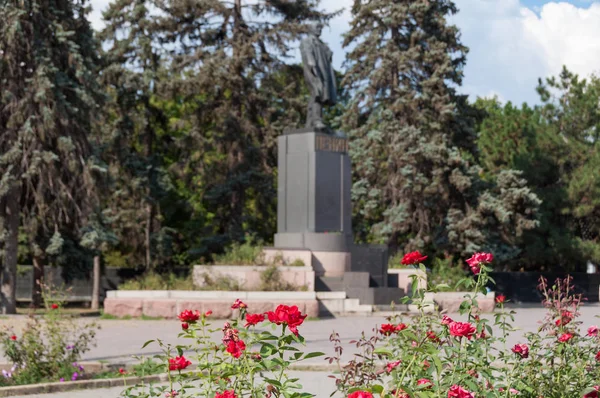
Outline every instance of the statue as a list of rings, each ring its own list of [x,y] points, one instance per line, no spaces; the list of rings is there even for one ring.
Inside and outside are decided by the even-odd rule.
[[[327,128],[322,119],[323,105],[328,106],[335,105],[337,101],[337,95],[335,74],[332,65],[332,52],[325,43],[320,40],[323,24],[321,23],[312,24],[308,36],[301,41],[300,47],[304,71],[305,79],[310,91],[310,98],[308,108],[306,127],[315,129],[320,132],[327,132]]]

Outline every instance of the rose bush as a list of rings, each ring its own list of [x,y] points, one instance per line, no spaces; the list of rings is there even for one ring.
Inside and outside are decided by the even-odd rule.
[[[460,307],[460,321],[436,312],[426,314],[425,291],[416,291],[412,301],[420,310],[419,315],[403,315],[389,318],[387,323],[374,330],[372,336],[365,336],[355,344],[362,350],[353,359],[343,363],[341,355],[342,349],[338,334],[333,333],[331,339],[336,345],[336,356],[328,359],[339,364],[340,374],[335,376],[339,396],[369,396],[385,398],[430,397],[458,398],[489,397],[569,398],[598,396],[597,386],[600,379],[600,343],[597,326],[585,325],[586,333],[580,333],[579,309],[582,304],[582,296],[573,294],[570,278],[558,281],[551,288],[543,278],[538,285],[544,296],[543,304],[547,309],[547,316],[542,322],[539,333],[526,333],[521,343],[507,347],[507,337],[516,331],[512,326],[514,312],[504,309],[506,298],[501,294],[496,301],[500,309],[488,319],[477,312],[477,295],[486,294],[488,285],[493,283],[488,275],[493,257],[490,253],[477,253],[466,262],[473,275],[458,282],[472,289]],[[394,328],[396,324],[407,325],[401,331]],[[498,336],[493,334],[493,324],[500,331]],[[442,287],[438,286],[429,289],[434,292]]]
[[[477,298],[487,293],[487,286],[494,282],[488,277],[493,257],[490,253],[477,253],[466,262],[472,274],[458,283],[471,290],[460,307],[460,314],[451,315],[425,311],[432,305],[425,301],[425,290],[414,289],[410,301],[418,310],[419,314],[391,316],[386,322],[353,343],[359,351],[348,360],[341,359],[344,348],[339,335],[335,332],[331,337],[335,354],[325,360],[337,364],[340,371],[331,376],[336,380],[337,395],[350,398],[481,398],[519,397],[536,398],[598,398],[600,374],[600,339],[597,325],[583,325],[586,332],[580,332],[581,324],[578,320],[582,297],[574,294],[570,279],[560,280],[551,287],[542,279],[539,286],[543,294],[547,314],[538,332],[519,335],[519,343],[508,345],[508,336],[516,331],[512,325],[514,312],[505,309],[506,296],[497,295],[498,312],[487,317],[478,313]],[[293,363],[324,354],[320,353],[305,353],[301,350],[304,340],[300,333],[305,317],[295,306],[278,305],[275,310],[264,313],[251,313],[252,308],[238,299],[232,306],[237,312],[237,317],[218,328],[210,327],[210,313],[185,312],[178,318],[186,324],[179,336],[188,340],[190,344],[174,346],[156,340],[165,353],[159,357],[169,370],[169,386],[142,388],[138,386],[127,389],[124,394],[130,397],[204,397],[215,398],[310,397],[287,371]],[[425,256],[419,253],[410,255],[406,262],[422,260]],[[215,344],[210,337],[212,332],[222,334],[221,342]],[[446,286],[435,286],[428,289],[433,293]],[[419,286],[416,274],[412,286]]]

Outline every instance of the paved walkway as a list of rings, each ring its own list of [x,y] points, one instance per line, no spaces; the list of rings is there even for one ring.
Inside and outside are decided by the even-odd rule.
[[[124,364],[137,361],[131,357],[135,355],[151,356],[159,353],[157,346],[151,345],[142,350],[141,346],[148,340],[159,338],[166,343],[177,344],[184,344],[188,341],[182,339],[178,340],[177,335],[181,330],[179,321],[107,320],[100,320],[101,328],[97,336],[98,346],[84,355],[84,360],[93,361],[103,361],[115,364]],[[330,334],[334,331],[338,332],[346,348],[343,360],[349,360],[352,355],[352,346],[347,343],[351,340],[358,339],[364,330],[369,336],[370,331],[385,321],[384,317],[341,317],[339,318],[305,322],[299,329],[307,343],[306,351],[319,351],[333,355],[333,346],[329,339]],[[546,312],[539,304],[534,306],[515,308],[515,324],[521,330],[513,334],[506,345],[511,346],[521,341],[521,337],[524,332],[536,332],[540,321]],[[318,393],[318,398],[326,398],[335,389],[332,379],[327,378],[327,373],[319,372],[300,372],[299,375],[308,391]],[[118,389],[107,389],[102,392],[70,392],[59,394],[32,396],[28,397],[76,398],[83,397],[89,398],[118,396]],[[583,306],[581,312],[582,331],[591,325],[600,325],[600,304]],[[0,327],[9,326],[22,327],[26,318],[12,318],[0,319]],[[307,362],[312,365],[325,365],[323,358],[315,358]],[[221,339],[221,333],[217,331],[213,336],[215,343]],[[220,327],[224,321],[215,321],[215,327]],[[486,314],[486,318],[493,320],[492,314]],[[457,320],[461,320],[458,315],[450,315]],[[83,318],[80,322],[90,322]]]

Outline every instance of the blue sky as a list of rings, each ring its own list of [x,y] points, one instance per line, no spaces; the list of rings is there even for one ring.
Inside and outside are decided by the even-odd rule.
[[[537,103],[538,99],[535,90],[538,78],[557,74],[563,65],[583,76],[600,72],[600,0],[453,0],[461,11],[450,20],[461,29],[463,43],[470,48],[461,91],[472,97],[497,95],[502,101]],[[344,51],[341,46],[342,35],[347,29],[351,17],[349,11],[353,0],[320,0],[324,9],[331,11],[346,7],[346,11],[332,21],[331,26],[323,31],[323,38],[333,50],[336,67],[340,67],[344,58]],[[91,0],[94,11],[91,17],[94,27],[101,28],[100,10],[105,8],[110,0]]]

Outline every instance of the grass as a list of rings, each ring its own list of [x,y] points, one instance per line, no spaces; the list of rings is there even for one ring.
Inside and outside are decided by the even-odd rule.
[[[113,315],[102,312],[102,313],[99,318],[103,320],[130,320],[134,319],[139,320],[144,320],[148,321],[161,320],[165,318],[160,317],[156,317],[145,315],[140,316],[142,317],[137,317],[135,318],[130,315],[126,315],[122,317],[118,317]]]

